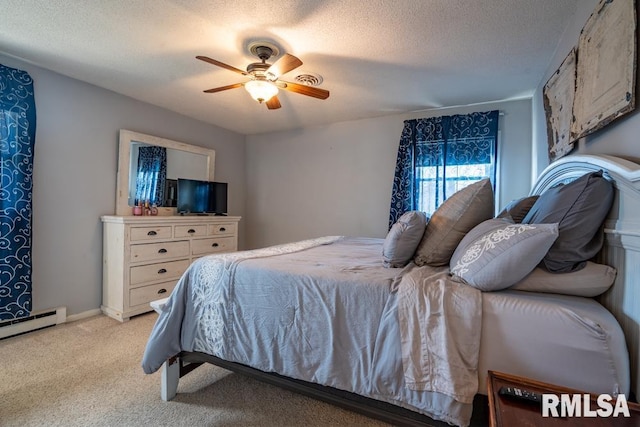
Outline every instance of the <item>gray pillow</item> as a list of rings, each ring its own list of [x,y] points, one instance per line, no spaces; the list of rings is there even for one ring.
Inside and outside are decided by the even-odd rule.
[[[533,195],[516,199],[510,202],[497,216],[497,218],[512,218],[514,223],[521,223],[525,217],[539,197],[538,195]]]
[[[468,233],[462,240],[451,258],[450,269],[454,279],[461,281],[483,291],[494,291],[504,289],[521,280],[537,266],[558,236],[558,224],[515,224],[511,221],[506,219],[491,219],[480,224]]]
[[[611,287],[615,280],[616,272],[615,268],[609,266],[588,261],[583,269],[578,271],[560,274],[551,273],[541,268],[535,268],[529,275],[509,288],[516,290],[560,294],[587,297],[595,297],[605,292]]]
[[[550,272],[561,273],[579,270],[584,267],[586,261],[594,257],[602,247],[604,239],[602,224],[611,207],[613,201],[614,191],[612,183],[599,171],[587,174],[567,184],[560,184],[549,189],[540,196],[522,222],[526,224],[553,223],[559,223],[559,234],[558,238],[543,260],[543,266]]]
[[[427,222],[427,218],[425,213],[418,211],[410,211],[403,214],[391,228],[386,237],[383,246],[383,263],[384,267],[404,267],[413,257],[416,249],[424,233]]]
[[[447,266],[454,251],[464,236],[475,226],[485,220],[492,218],[494,213],[494,201],[492,185],[489,179],[484,179],[460,190],[445,200],[441,206],[436,210],[429,220],[423,237],[416,251],[414,262],[419,266],[427,265],[434,266]]]

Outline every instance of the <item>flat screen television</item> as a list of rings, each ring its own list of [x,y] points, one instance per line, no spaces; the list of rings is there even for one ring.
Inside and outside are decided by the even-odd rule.
[[[215,182],[178,178],[177,189],[177,209],[180,214],[204,214],[227,215],[227,192],[228,184],[221,182]]]

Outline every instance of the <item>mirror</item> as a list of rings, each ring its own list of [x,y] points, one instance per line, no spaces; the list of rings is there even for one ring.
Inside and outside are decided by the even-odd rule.
[[[164,196],[162,202],[158,204],[158,215],[176,215],[175,203],[177,191],[177,178],[185,178],[201,180],[214,181],[215,150],[122,129],[121,128],[119,142],[119,154],[117,180],[116,215],[126,216],[132,214],[132,209],[136,201],[138,167],[141,150],[145,150],[148,147],[163,147],[166,154],[166,180],[162,183]]]

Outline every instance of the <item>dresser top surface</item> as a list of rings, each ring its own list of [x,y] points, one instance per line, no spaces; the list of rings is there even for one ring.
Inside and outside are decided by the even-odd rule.
[[[136,224],[161,224],[166,223],[171,224],[190,223],[188,224],[219,222],[219,223],[232,222],[239,222],[242,217],[239,216],[190,215],[169,215],[147,216],[124,216],[106,215],[101,217],[102,222],[109,223]]]

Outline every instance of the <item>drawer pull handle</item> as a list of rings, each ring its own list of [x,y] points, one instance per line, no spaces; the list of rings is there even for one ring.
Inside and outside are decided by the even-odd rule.
[[[158,269],[158,274],[162,274],[167,273],[167,270],[163,268],[159,270]]]
[[[149,236],[153,236],[157,235],[157,232],[152,230],[153,231],[150,231],[146,234]]]
[[[225,232],[226,230],[226,228],[224,227],[222,227],[220,228],[219,229],[220,232]]]
[[[157,294],[163,294],[167,292],[168,291],[164,288],[163,288],[159,290],[158,290]]]
[[[189,229],[187,232],[190,234],[192,234],[196,232],[194,229]]]
[[[213,242],[212,247],[214,247],[214,248],[219,246],[219,244],[218,243],[214,243]]]
[[[162,254],[167,253],[167,250],[163,248],[162,248],[158,250],[158,253]]]

